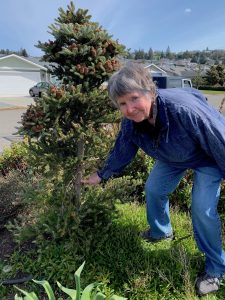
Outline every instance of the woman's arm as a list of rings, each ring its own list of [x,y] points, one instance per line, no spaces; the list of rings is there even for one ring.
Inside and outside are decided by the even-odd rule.
[[[126,121],[125,119],[121,124],[121,129],[117,137],[113,148],[110,152],[102,168],[82,181],[85,184],[95,185],[101,182],[101,180],[106,180],[113,176],[118,175],[122,172],[124,168],[128,165],[135,156],[139,147],[133,143],[132,138],[132,131],[130,127],[125,125]]]

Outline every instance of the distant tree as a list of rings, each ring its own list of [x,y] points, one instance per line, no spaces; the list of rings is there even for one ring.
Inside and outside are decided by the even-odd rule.
[[[19,53],[20,53],[20,55],[24,57],[28,57],[28,53],[27,53],[26,49],[21,49]]]
[[[161,51],[155,50],[154,53],[154,57],[152,57],[156,60],[159,60],[161,57]]]
[[[199,59],[199,63],[201,64],[205,64],[207,60],[207,58],[205,54],[203,53],[201,53]]]
[[[145,53],[143,49],[138,49],[140,50],[135,50],[134,54],[134,58],[137,60],[138,59],[145,59]]]
[[[144,59],[148,60],[149,59],[148,52],[144,52]]]
[[[180,52],[176,54],[176,59],[182,59],[183,58],[183,54],[184,53]]]
[[[210,85],[214,85],[218,83],[219,81],[219,77],[218,73],[216,69],[216,65],[214,65],[210,68],[211,69],[207,71],[206,76],[207,83]]]
[[[159,56],[160,58],[161,59],[166,57],[165,53],[163,52],[165,51],[161,51]]]
[[[7,49],[5,50],[6,49],[2,49],[0,50],[0,54],[10,55],[11,54],[16,54],[20,56],[28,57],[28,53],[27,53],[26,49],[21,48],[19,51],[15,51]]]
[[[154,52],[151,47],[150,49],[149,47],[148,54],[148,58],[149,60],[153,60],[154,58]]]
[[[214,61],[219,61],[222,56],[223,58],[225,54],[225,50],[214,50],[210,53],[212,54],[210,55],[212,59],[216,60]]]
[[[182,58],[185,59],[189,59],[190,57],[190,52],[187,50],[183,52]]]
[[[171,52],[170,47],[168,46],[166,51],[152,50],[152,48],[148,49],[150,50],[146,52],[143,50],[134,50],[134,52],[130,52],[127,57],[131,59],[152,59],[152,53],[154,59],[162,59],[166,57],[169,59],[189,59],[194,63],[198,63],[203,64],[207,63],[207,60],[210,59],[214,60],[217,65],[222,61],[224,65],[225,63],[225,50],[221,49],[219,50],[209,50],[207,46],[206,50],[201,51],[197,50],[193,51],[185,50],[187,51],[177,53]]]
[[[210,68],[211,69],[207,71],[206,75],[206,79],[208,84],[213,86],[214,85],[218,84],[222,86],[223,86],[225,79],[225,73],[224,66],[222,65],[214,65]]]
[[[223,65],[222,64],[218,64],[216,67],[217,73],[218,71],[219,79],[219,83],[222,87],[224,85],[225,79],[225,70]]]
[[[126,58],[129,59],[134,59],[134,53],[130,51],[132,50],[130,49],[131,48],[127,49],[127,53]]]
[[[169,45],[166,50],[166,58],[171,59],[172,57],[171,51]]]
[[[195,75],[192,79],[193,85],[198,89],[199,87],[204,85],[205,84],[205,80],[202,75],[202,68],[200,64],[198,64],[198,67]]]
[[[198,63],[199,61],[198,56],[194,55],[191,60],[190,62],[193,63]]]

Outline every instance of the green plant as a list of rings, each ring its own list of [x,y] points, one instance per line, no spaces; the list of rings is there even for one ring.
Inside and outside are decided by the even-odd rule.
[[[177,187],[175,191],[175,192],[170,195],[170,202],[172,206],[177,208],[182,211],[186,212],[190,212],[191,208],[191,201],[192,194],[191,196],[192,191],[193,179],[193,174],[192,170],[188,170],[184,177],[183,177],[181,181]]]
[[[13,170],[19,170],[24,171],[27,167],[26,157],[27,153],[26,144],[25,142],[20,142],[18,143],[14,143],[9,147],[4,149],[0,156],[0,171],[3,176],[7,176],[8,173]]]
[[[216,85],[223,86],[223,85],[225,78],[225,70],[223,64],[219,64],[215,65],[215,64],[210,67],[210,68],[206,73],[206,81],[209,85],[213,86]]]
[[[11,219],[11,220],[15,218],[20,210],[24,207],[23,202],[22,195],[25,184],[24,185],[24,180],[26,180],[26,176],[19,171],[17,170],[18,171],[13,170],[8,173],[7,176],[0,176],[0,230],[5,227],[6,222]]]
[[[93,189],[89,187],[82,190],[82,202],[78,211],[75,210],[71,200],[73,196],[73,186],[69,185],[65,187],[63,182],[58,178],[51,181],[44,178],[38,178],[38,184],[35,188],[35,183],[30,182],[30,187],[25,189],[24,200],[31,206],[29,214],[20,216],[15,220],[10,222],[7,226],[8,230],[12,231],[17,242],[21,244],[27,240],[33,239],[33,242],[38,244],[46,240],[46,238],[56,241],[64,241],[67,239],[71,240],[71,247],[74,247],[74,251],[82,251],[87,253],[93,249],[99,247],[99,243],[103,243],[111,224],[112,216],[116,215],[115,202],[113,196],[114,187],[109,181],[106,185],[104,190],[101,185]]]
[[[211,86],[207,85],[209,86],[199,86],[199,91],[200,89],[202,93],[207,94],[218,95],[216,94],[220,95],[220,94],[224,95],[225,93],[225,87],[223,86],[219,87]]]
[[[82,202],[81,195],[81,177],[86,168],[89,168],[89,156],[92,160],[94,154],[90,157],[90,149],[97,143],[102,143],[98,136],[104,123],[109,123],[116,119],[115,108],[111,105],[106,92],[101,86],[119,66],[118,55],[124,53],[124,47],[112,38],[98,23],[91,21],[91,16],[87,14],[87,10],[80,9],[76,10],[72,1],[67,7],[66,11],[60,8],[59,15],[55,23],[49,26],[54,40],[43,43],[39,41],[38,45],[45,53],[42,59],[50,64],[49,71],[60,80],[62,84],[60,88],[53,88],[26,111],[22,118],[22,126],[19,132],[28,136],[31,149],[46,167],[56,168],[59,164],[64,170],[63,179],[65,187],[72,181],[74,196],[71,200],[77,211]]]
[[[94,281],[101,282],[102,293],[108,296],[112,291],[118,295],[122,295],[130,300],[200,300],[193,289],[197,273],[204,269],[204,258],[197,248],[193,236],[191,228],[191,219],[188,214],[177,209],[171,208],[171,220],[175,234],[175,238],[172,242],[165,241],[155,244],[151,244],[141,240],[139,233],[147,227],[145,204],[135,203],[116,204],[119,214],[119,218],[112,217],[112,225],[107,235],[98,232],[96,236],[98,247],[90,245],[91,250],[87,254],[83,252],[77,253],[77,247],[72,238],[67,238],[62,241],[56,241],[47,239],[41,243],[37,244],[37,249],[28,251],[16,251],[7,264],[12,265],[12,272],[6,274],[0,271],[0,282],[5,279],[6,275],[15,278],[18,271],[31,274],[36,278],[44,278],[50,282],[58,298],[58,290],[54,284],[57,280],[69,288],[74,286],[74,266],[80,266],[85,259],[85,267],[82,272],[81,282],[83,287]],[[8,287],[0,286],[0,299],[6,300],[12,292]],[[224,300],[224,289],[222,285],[221,290],[215,295],[208,296],[207,300]],[[30,290],[39,293],[38,285],[34,284]],[[47,299],[42,295],[41,300]]]
[[[126,300],[127,298],[116,296],[118,295],[112,295],[112,294],[108,297],[105,296],[101,291],[100,286],[101,288],[101,283],[96,282],[89,284],[81,293],[80,276],[84,266],[85,262],[78,268],[78,269],[75,273],[76,290],[74,289],[70,289],[63,286],[58,282],[57,283],[58,287],[67,295],[70,297],[66,299],[79,300],[101,300],[105,299],[112,300]],[[33,280],[34,282],[43,286],[47,294],[49,300],[56,300],[53,290],[48,281],[45,280],[41,281]],[[22,293],[26,297],[21,297],[16,294],[15,296],[15,300],[37,300],[39,299],[37,295],[33,292],[28,292],[17,287],[14,287]]]

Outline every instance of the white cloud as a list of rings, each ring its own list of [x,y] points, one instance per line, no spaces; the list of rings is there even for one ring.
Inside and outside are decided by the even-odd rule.
[[[191,13],[192,10],[190,8],[186,8],[185,11],[185,13]]]

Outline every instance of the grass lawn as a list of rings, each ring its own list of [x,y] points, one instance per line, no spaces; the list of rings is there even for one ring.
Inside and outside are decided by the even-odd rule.
[[[200,90],[202,93],[212,95],[225,95],[225,91],[220,91],[206,90]]]
[[[118,204],[119,217],[114,219],[110,233],[107,237],[103,236],[99,243],[97,249],[92,249],[88,254],[78,258],[74,250],[68,249],[65,240],[63,243],[47,241],[45,247],[42,247],[41,251],[26,253],[27,255],[15,254],[12,261],[14,265],[14,269],[25,271],[32,274],[38,279],[48,279],[52,285],[57,280],[68,287],[75,288],[73,273],[85,259],[86,263],[85,268],[81,275],[82,287],[94,281],[99,281],[103,283],[104,292],[114,291],[115,294],[126,297],[130,300],[195,300],[200,299],[195,293],[194,284],[197,273],[203,270],[204,262],[203,255],[198,251],[193,237],[190,218],[187,214],[174,209],[171,211],[171,218],[175,236],[174,241],[164,241],[153,244],[148,243],[142,240],[139,236],[140,231],[146,229],[146,225],[145,205],[132,203],[130,204]],[[219,292],[215,295],[211,295],[200,298],[206,300],[224,300],[225,291],[225,287],[222,286]],[[6,292],[5,287],[2,293]]]

